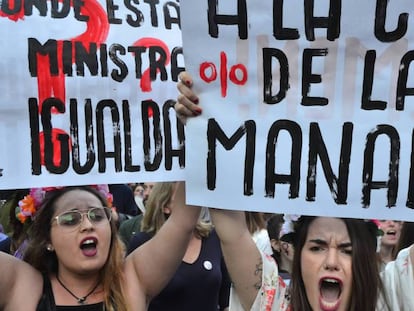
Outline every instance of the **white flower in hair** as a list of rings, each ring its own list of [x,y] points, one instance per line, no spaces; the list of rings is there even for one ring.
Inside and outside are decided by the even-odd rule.
[[[287,234],[294,232],[294,224],[293,222],[298,220],[300,216],[301,215],[291,214],[284,214],[283,219],[284,219],[284,223],[283,224],[280,232],[279,237],[280,238]]]

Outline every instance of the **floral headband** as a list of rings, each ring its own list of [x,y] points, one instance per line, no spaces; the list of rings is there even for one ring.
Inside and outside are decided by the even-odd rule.
[[[58,190],[66,188],[62,186],[60,187],[51,187],[35,188],[31,188],[29,194],[23,197],[23,199],[18,202],[18,206],[16,208],[16,218],[23,224],[29,219],[33,220],[40,208],[47,192]],[[108,185],[104,184],[100,184],[96,185],[88,185],[102,194],[107,201],[108,206],[112,208],[113,197],[109,190]]]

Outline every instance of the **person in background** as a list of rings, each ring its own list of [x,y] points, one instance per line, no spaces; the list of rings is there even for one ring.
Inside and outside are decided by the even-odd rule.
[[[0,306],[2,310],[24,311],[31,310],[45,311],[54,310],[111,310],[122,311],[145,310],[151,299],[158,294],[174,274],[185,253],[200,213],[200,207],[185,206],[184,183],[177,183],[171,203],[174,207],[174,213],[151,240],[125,258],[124,248],[118,237],[110,206],[111,194],[101,185],[73,187],[43,188],[36,192],[37,196],[27,196],[21,204],[19,217],[33,220],[30,232],[30,240],[23,261],[0,251]],[[168,256],[158,256],[161,249]]]
[[[387,294],[388,300],[392,302],[392,311],[409,311],[414,310],[414,285],[412,281],[414,273],[413,269],[414,255],[413,247],[414,241],[414,222],[403,221],[401,227],[401,233],[396,247],[394,247],[394,256],[395,260],[391,261],[386,264],[382,273]]]
[[[221,252],[220,243],[211,223],[205,222],[199,218],[186,252],[178,269],[168,285],[151,302],[148,308],[149,311],[162,311],[166,310],[173,311],[203,311],[224,310],[228,307],[230,288],[230,282]],[[127,253],[134,251],[152,238],[163,227],[165,223],[175,212],[175,208],[171,203],[175,183],[167,182],[159,182],[153,188],[146,205],[146,210],[141,225],[141,231],[135,234],[130,240]],[[163,253],[159,256],[169,256]]]
[[[107,186],[109,186],[109,190],[113,196],[113,206],[116,210],[119,216],[119,224],[126,220],[131,218],[137,215],[141,212],[140,211],[135,201],[134,195],[131,188],[126,184],[111,184]]]
[[[137,197],[143,198],[144,188],[144,183],[134,183],[134,184],[130,186],[133,192],[134,196],[139,196]]]
[[[403,249],[410,247],[414,242],[414,222],[403,221],[402,225],[399,240],[396,248],[395,249],[395,256],[394,254],[395,258],[399,252]]]
[[[246,221],[249,231],[251,234],[254,241],[260,250],[261,250],[266,254],[270,256],[273,254],[272,248],[271,246],[269,237],[266,226],[266,221],[264,217],[264,213],[260,212],[256,212],[246,211],[245,213]]]
[[[124,243],[127,246],[132,236],[136,233],[140,231],[141,223],[144,214],[142,213],[140,214],[135,216],[122,222],[119,228],[119,232],[121,239]],[[151,193],[153,188],[156,183],[154,182],[146,182],[142,184],[144,189],[143,194],[143,200],[144,208],[146,203],[146,202]]]
[[[384,270],[385,267],[388,262],[395,260],[396,256],[396,250],[399,240],[401,232],[402,225],[402,221],[386,220],[378,220],[377,224],[379,229],[383,232],[379,239],[380,243],[379,244],[379,252],[378,252],[380,263],[380,271]]]
[[[144,196],[144,184],[142,183],[137,183],[130,189],[132,189],[135,201],[139,209],[141,214],[144,214],[145,210],[145,206],[143,202]]]
[[[147,199],[148,201],[149,196],[151,193],[153,188],[156,184],[156,182],[145,182],[143,185],[144,189],[143,196],[143,201],[145,206]]]
[[[273,252],[272,256],[275,260],[278,266],[279,270],[279,274],[283,279],[288,286],[291,278],[292,267],[294,252],[293,243],[294,239],[293,224],[292,219],[297,220],[297,218],[290,215],[275,214],[268,219],[267,225],[267,229],[269,236]]]
[[[284,222],[283,218],[283,214],[273,214],[273,216],[269,217],[267,223],[267,230],[269,237],[273,253],[272,256],[276,261],[277,262],[279,267],[280,267],[279,260],[280,262],[280,250],[281,252],[280,243],[280,233]]]

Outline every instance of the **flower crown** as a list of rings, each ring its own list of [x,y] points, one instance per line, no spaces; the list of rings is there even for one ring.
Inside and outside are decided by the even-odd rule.
[[[60,190],[66,187],[60,186],[62,187],[51,187],[35,188],[31,188],[29,194],[23,197],[23,199],[18,202],[18,206],[16,208],[16,217],[23,225],[28,219],[33,220],[40,208],[45,197],[46,193],[53,191]],[[89,185],[89,187],[93,188],[102,194],[107,201],[108,206],[112,208],[113,197],[109,190],[108,185],[104,184],[100,184],[96,185]]]

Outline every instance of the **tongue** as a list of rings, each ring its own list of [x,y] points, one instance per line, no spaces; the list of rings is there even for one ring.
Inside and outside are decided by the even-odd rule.
[[[88,257],[95,256],[97,252],[96,247],[83,247],[82,250],[83,255],[88,256]]]
[[[339,286],[340,285],[331,283],[325,282],[322,283],[321,291],[321,295],[325,301],[332,302],[337,300],[339,296]]]

